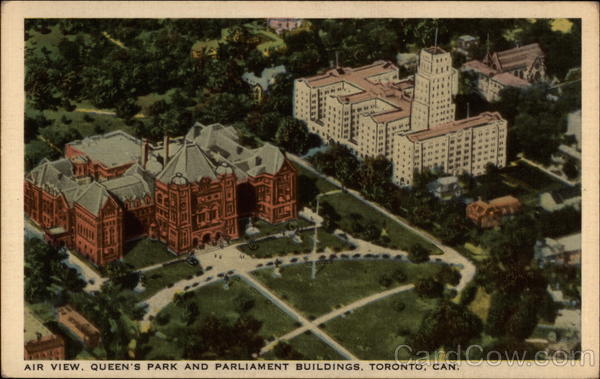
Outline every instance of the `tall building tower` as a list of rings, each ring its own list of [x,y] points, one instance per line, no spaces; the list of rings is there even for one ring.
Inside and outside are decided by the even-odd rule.
[[[420,50],[419,64],[415,79],[414,99],[412,104],[411,121],[411,131],[418,131],[425,130],[443,123],[454,121],[455,117],[455,106],[452,101],[452,95],[457,93],[458,87],[458,79],[457,72],[452,67],[451,54],[438,47],[431,47]]]

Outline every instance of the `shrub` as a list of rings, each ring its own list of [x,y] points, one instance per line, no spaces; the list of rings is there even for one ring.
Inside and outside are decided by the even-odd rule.
[[[405,303],[401,302],[402,301],[397,301],[394,305],[394,309],[399,312],[403,311],[404,310],[406,306]]]
[[[401,336],[407,336],[411,334],[411,332],[409,328],[405,327],[400,327],[397,332],[398,335]]]
[[[165,325],[169,322],[170,318],[169,314],[164,312],[163,313],[159,313],[156,317],[156,322],[160,325]]]

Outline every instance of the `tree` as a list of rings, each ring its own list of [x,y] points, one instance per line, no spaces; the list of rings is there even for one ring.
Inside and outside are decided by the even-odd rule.
[[[444,289],[444,285],[438,281],[430,278],[419,278],[415,283],[415,291],[420,297],[433,298],[437,298],[442,296]]]
[[[183,343],[184,351],[184,357],[187,359],[202,360],[229,360],[233,359],[238,360],[250,360],[256,357],[264,345],[264,340],[258,333],[261,327],[261,322],[251,318],[243,317],[239,318],[235,323],[229,324],[224,320],[213,317],[207,317],[201,324],[196,323],[187,329]]]
[[[53,149],[46,143],[40,140],[33,140],[25,145],[25,169],[28,171],[37,166],[40,161],[45,158],[52,160],[56,159],[60,156],[59,152]]]
[[[409,260],[414,263],[423,263],[428,261],[429,259],[429,254],[430,252],[426,248],[419,244],[415,244],[409,249],[408,256]]]
[[[571,158],[570,158],[564,163],[563,167],[563,171],[567,177],[571,180],[572,180],[576,179],[579,175],[579,170],[575,161]]]
[[[337,223],[341,220],[341,216],[338,213],[333,206],[326,202],[322,202],[320,205],[320,210],[319,212],[323,219],[323,223],[322,225],[323,229],[329,233],[331,233],[338,227]]]
[[[117,103],[115,109],[117,117],[127,120],[132,118],[139,112],[141,108],[136,103],[135,99],[131,98],[127,98],[122,100]]]
[[[277,131],[275,135],[275,143],[279,146],[288,151],[297,154],[302,154],[307,150],[309,141],[309,132],[304,122],[293,118],[288,115],[280,120]]]
[[[460,345],[463,347],[462,351],[465,351],[464,347],[468,345],[471,340],[478,337],[482,330],[482,324],[481,320],[464,306],[444,300],[442,300],[438,306],[433,310],[426,313],[422,320],[418,330],[413,336],[409,337],[408,343],[412,348],[414,352],[423,351],[434,351],[440,348],[456,351]]]
[[[455,269],[448,265],[443,265],[434,277],[435,280],[443,284],[449,284],[455,286],[459,284],[461,277],[461,275],[459,271]]]
[[[65,253],[60,251],[38,239],[34,238],[25,238],[25,299],[31,303],[35,303],[43,301],[60,302],[64,292],[71,291],[80,291],[84,288],[86,284],[75,269],[67,266],[63,261],[67,257]]]
[[[239,295],[234,299],[235,307],[236,311],[240,314],[244,314],[250,311],[255,305],[255,299],[247,294],[243,293]]]
[[[282,360],[303,360],[307,358],[295,349],[288,343],[284,341],[279,341],[273,349],[274,354],[277,359]]]

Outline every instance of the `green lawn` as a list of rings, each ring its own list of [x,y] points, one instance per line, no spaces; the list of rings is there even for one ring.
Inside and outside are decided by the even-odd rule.
[[[265,269],[254,271],[254,276],[279,296],[308,317],[317,317],[333,310],[337,307],[349,304],[362,298],[398,285],[411,282],[418,277],[430,277],[439,271],[440,264],[415,264],[390,260],[374,261],[355,261],[339,260],[328,263],[318,263],[317,268],[317,275],[315,280],[311,279],[311,263],[280,267],[281,277],[273,277],[273,269]],[[393,281],[390,286],[386,288],[379,281],[384,276],[391,276],[398,271],[402,271],[406,276],[406,280],[400,283]]]
[[[321,201],[325,201],[335,208],[335,209],[342,219],[337,223],[342,230],[352,233],[352,229],[353,223],[358,221],[361,225],[366,225],[370,224],[375,225],[380,228],[385,228],[390,239],[390,247],[406,250],[415,244],[419,244],[431,250],[432,254],[441,254],[441,251],[435,246],[393,220],[367,205],[358,200],[348,193],[339,193],[324,197]],[[362,217],[362,222],[356,219]]]
[[[295,254],[308,253],[312,251],[314,242],[314,230],[310,230],[299,233],[302,242],[298,243],[294,242],[291,238],[287,237],[279,238],[273,238],[257,241],[258,247],[256,250],[252,250],[248,245],[239,246],[238,249],[245,253],[255,257],[266,258],[291,254]],[[325,248],[330,248],[335,251],[339,251],[348,249],[352,246],[347,242],[323,230],[318,230],[318,243],[317,247],[318,251],[324,251]]]
[[[315,335],[309,332],[301,334],[286,343],[290,344],[297,352],[303,355],[303,360],[345,360],[337,352]],[[263,356],[264,359],[273,360],[277,359],[272,350]]]
[[[136,102],[137,105],[143,108],[147,107],[151,105],[160,100],[165,100],[167,103],[174,92],[174,89],[171,89],[162,94],[159,94],[154,92],[143,96],[139,96]]]
[[[182,307],[171,303],[160,312],[154,320],[154,325],[158,333],[151,337],[149,345],[151,349],[145,355],[144,359],[181,359],[183,354],[181,346],[178,342],[178,337],[186,333],[187,327],[183,318],[185,309],[189,303],[193,302],[197,304],[199,313],[196,323],[201,323],[203,319],[209,316],[213,316],[235,322],[241,315],[237,299],[241,297],[252,300],[255,305],[245,314],[263,322],[259,334],[266,339],[275,338],[296,328],[295,321],[250,286],[241,280],[233,279],[228,290],[223,289],[223,282],[219,282],[208,285],[192,292],[192,296],[184,301]]]
[[[524,189],[528,191],[543,192],[554,190],[564,187],[564,183],[554,178],[535,167],[532,166],[520,160],[516,165],[507,167],[501,170],[502,175],[510,182],[517,184]]]
[[[140,240],[130,242],[125,244],[123,261],[137,269],[174,259],[177,257],[170,253],[163,243],[145,238]]]
[[[412,290],[400,293],[370,304],[356,310],[352,313],[343,317],[339,317],[325,324],[325,331],[360,359],[371,360],[394,360],[396,348],[400,345],[405,343],[407,334],[415,332],[419,327],[422,318],[426,312],[435,306],[436,300],[419,298]],[[401,302],[405,306],[402,311],[398,311],[397,304]],[[407,360],[408,356],[404,350],[404,354],[400,354],[399,358]]]
[[[144,273],[146,285],[145,291],[139,294],[141,300],[145,299],[150,297],[160,290],[166,287],[170,284],[173,284],[192,275],[192,276],[201,270],[199,266],[192,266],[187,263],[182,261],[158,268]]]
[[[318,193],[324,193],[335,190],[339,189],[339,188],[300,165],[294,163],[294,167],[297,169],[298,177],[299,197],[302,196],[302,186],[315,186],[318,192],[313,193],[305,199],[299,199],[305,203],[301,205],[304,206],[308,202],[312,202]]]

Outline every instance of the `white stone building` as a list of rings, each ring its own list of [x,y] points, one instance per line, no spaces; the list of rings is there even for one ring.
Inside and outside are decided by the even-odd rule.
[[[497,113],[488,113],[455,122],[455,105],[452,98],[458,91],[458,72],[452,66],[451,54],[438,47],[432,47],[420,50],[418,69],[414,78],[399,79],[399,68],[389,61],[377,61],[369,65],[355,68],[338,67],[316,76],[297,79],[294,84],[294,116],[306,122],[310,131],[319,135],[326,142],[336,142],[344,145],[361,157],[384,156],[392,161],[394,168],[393,181],[400,185],[412,185],[415,171],[436,168],[449,174],[457,175],[465,172],[477,175],[485,173],[485,166],[490,162],[502,168],[506,163],[506,151],[507,131],[506,121]]]
[[[466,119],[454,121],[439,125],[429,129],[407,134],[399,134],[395,136],[395,146],[393,160],[393,181],[400,185],[412,185],[415,171],[420,172],[427,169],[436,170],[454,175],[459,175],[466,172],[476,176],[484,174],[486,165],[490,163],[503,168],[506,164],[507,123],[499,113],[485,112],[477,116]]]

